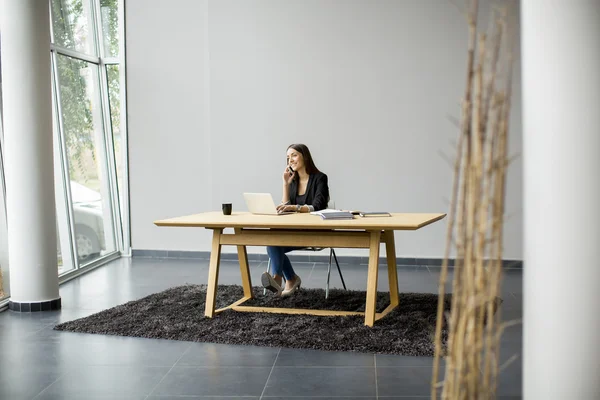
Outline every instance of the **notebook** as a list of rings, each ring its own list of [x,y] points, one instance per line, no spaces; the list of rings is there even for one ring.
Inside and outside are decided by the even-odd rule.
[[[391,215],[389,212],[379,211],[359,211],[355,210],[353,211],[347,211],[349,212],[353,215],[358,215],[362,217],[391,217]]]
[[[376,211],[374,212],[361,212],[358,214],[362,217],[391,217],[391,214],[388,212]]]

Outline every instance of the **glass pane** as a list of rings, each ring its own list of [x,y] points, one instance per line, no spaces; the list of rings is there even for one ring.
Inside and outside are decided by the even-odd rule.
[[[9,296],[9,281],[8,254],[7,231],[5,221],[5,211],[2,204],[2,209],[0,209],[0,213],[2,213],[0,224],[0,299]],[[3,203],[1,200],[0,203]]]
[[[9,283],[8,246],[8,242],[6,216],[4,186],[3,159],[0,153],[0,299],[9,296]],[[0,136],[0,152],[2,149],[2,139]],[[0,125],[0,135],[2,135],[2,128]]]
[[[2,149],[3,140],[2,99],[2,78],[0,73],[0,299],[9,296],[9,282],[8,259],[8,250],[6,216],[4,190],[4,181]],[[1,48],[0,50],[0,72],[1,70]]]
[[[121,197],[123,193],[122,189],[123,161],[123,155],[121,151],[122,147],[121,124],[120,82],[119,67],[118,65],[107,65],[108,88],[110,112],[113,136],[114,154],[116,166],[117,180],[117,184],[119,196],[119,202],[121,209],[121,215],[123,215],[122,208],[124,203]]]
[[[0,135],[2,135],[3,122],[2,121],[2,112],[3,108],[2,97],[3,90],[2,89],[2,75],[0,72]],[[1,49],[1,39],[0,42],[0,71],[2,70]],[[1,33],[0,35],[0,40],[1,38]]]
[[[0,109],[0,299],[9,296],[9,280],[8,257],[8,242],[7,229],[5,204],[4,181],[3,159],[2,155],[3,133],[1,122],[2,122],[2,109]]]
[[[62,254],[61,244],[60,233],[57,228],[57,254],[58,272],[59,276],[64,273],[70,270],[74,269],[74,267],[71,263],[65,262],[65,261]]]
[[[106,57],[117,57],[119,54],[119,41],[118,6],[119,0],[100,0],[101,14],[101,18],[103,38],[104,53]]]
[[[53,96],[52,100],[53,104],[53,131],[54,153],[54,169],[55,191],[55,197],[57,225],[57,259],[59,276],[64,273],[77,267],[73,257],[70,237],[68,205],[64,179],[63,174],[63,167],[62,146],[60,141],[59,120],[59,116],[56,111],[57,94],[56,93],[58,84],[53,78],[52,92]],[[52,74],[54,77],[54,64],[53,62]]]
[[[80,60],[76,60],[66,56],[57,55],[59,82],[59,94],[68,162],[75,228],[75,239],[79,262],[86,263],[108,252],[115,251],[114,229],[107,180],[107,167],[98,88],[98,66]]]
[[[52,0],[52,18],[54,37],[54,43],[60,46],[85,53],[95,55],[96,53],[93,43],[93,34],[91,12],[91,2],[88,0]]]

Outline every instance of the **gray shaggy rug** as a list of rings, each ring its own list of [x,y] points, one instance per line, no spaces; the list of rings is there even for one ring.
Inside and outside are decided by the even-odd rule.
[[[173,288],[79,319],[55,325],[55,330],[87,333],[214,343],[358,352],[415,356],[434,356],[433,340],[437,310],[438,295],[426,293],[400,293],[399,306],[384,318],[376,322],[373,328],[365,327],[363,316],[333,317],[239,312],[228,310],[211,319],[204,316],[206,285],[186,285]],[[324,289],[304,289],[292,296],[285,298],[274,297],[270,292],[263,296],[262,287],[254,287],[255,298],[248,301],[243,305],[353,311],[364,311],[365,291],[330,290],[329,299],[324,299]],[[227,306],[243,296],[242,287],[237,285],[222,285],[217,288],[217,308]],[[377,293],[377,311],[381,312],[389,303],[389,293]],[[445,297],[445,307],[449,312],[451,294]],[[444,328],[443,337],[445,342],[448,333]]]

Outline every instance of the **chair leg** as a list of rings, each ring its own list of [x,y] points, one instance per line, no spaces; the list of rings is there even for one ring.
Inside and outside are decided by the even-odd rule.
[[[340,277],[344,290],[347,290],[343,277],[340,266],[337,259],[334,249],[332,247],[331,252],[332,254],[335,260],[335,261]],[[331,255],[330,257],[330,266],[331,264]]]
[[[332,253],[333,249],[331,249],[330,254],[328,267],[326,284],[325,293],[325,298],[328,299],[329,289],[330,278],[330,274],[332,262]]]
[[[266,272],[269,272],[270,270],[270,266],[271,260],[269,257],[267,265]],[[263,291],[263,295],[266,295],[266,288],[264,288]]]

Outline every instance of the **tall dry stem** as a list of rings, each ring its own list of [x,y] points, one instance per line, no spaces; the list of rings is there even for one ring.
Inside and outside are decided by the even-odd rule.
[[[509,32],[506,13],[494,14],[493,20],[495,24],[492,35],[477,35],[478,1],[472,0],[468,13],[469,40],[465,97],[462,103],[460,130],[454,167],[454,174],[446,238],[446,248],[440,277],[437,322],[435,336],[435,356],[432,381],[432,399],[437,399],[440,385],[442,399],[463,400],[495,398],[497,383],[500,338],[503,327],[498,309],[502,275],[504,204],[508,158],[507,150],[511,87],[512,56],[501,52],[502,44]],[[449,317],[444,314],[444,300],[448,274],[449,258],[454,249],[456,254],[452,291],[452,299]],[[502,89],[497,87],[501,71],[507,71],[508,76]],[[440,383],[440,359],[445,356],[446,364],[445,375]],[[447,343],[442,342],[444,329],[448,330]]]

